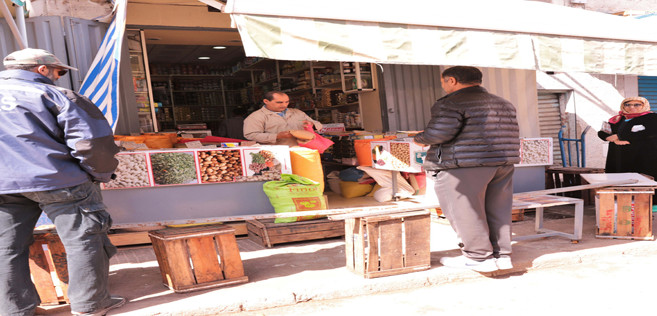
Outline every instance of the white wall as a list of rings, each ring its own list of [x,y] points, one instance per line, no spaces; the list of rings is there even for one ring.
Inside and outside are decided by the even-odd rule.
[[[619,111],[621,101],[626,97],[638,95],[636,76],[594,75],[583,73],[560,73],[549,75],[543,72],[537,72],[538,90],[567,93],[565,110],[568,121],[569,133],[568,138],[578,138],[581,133],[587,126],[591,127],[585,138],[586,144],[586,159],[587,167],[603,168],[606,160],[608,143],[597,138],[597,132],[600,128],[601,124]]]
[[[588,10],[609,13],[616,13],[626,11],[655,11],[657,8],[657,0],[532,0],[534,1],[550,3],[557,5],[559,5],[580,8]]]
[[[110,14],[112,10],[112,4],[106,0],[31,0],[30,16],[68,16],[91,20]]]

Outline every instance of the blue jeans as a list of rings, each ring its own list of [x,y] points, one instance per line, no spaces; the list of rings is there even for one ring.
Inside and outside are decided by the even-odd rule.
[[[90,182],[75,186],[54,190],[0,195],[0,314],[4,316],[13,315],[33,315],[40,300],[34,285],[31,281],[29,267],[29,247],[33,240],[34,227],[43,210],[55,225],[58,234],[66,250],[69,276],[68,296],[71,303],[71,310],[78,312],[90,312],[110,305],[110,297],[108,285],[109,267],[109,258],[116,253],[116,248],[111,243],[107,235],[112,222],[110,215],[105,210],[99,186]]]

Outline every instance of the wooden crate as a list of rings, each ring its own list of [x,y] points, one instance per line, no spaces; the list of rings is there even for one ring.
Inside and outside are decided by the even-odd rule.
[[[610,187],[596,190],[596,238],[602,238],[625,239],[650,240],[654,239],[652,228],[653,224],[652,217],[652,197],[654,193],[654,187]]]
[[[430,214],[428,210],[411,212],[347,219],[345,221],[345,243],[346,265],[348,269],[367,278],[372,278],[400,274],[430,269]]]
[[[512,209],[512,222],[521,221],[525,220],[524,219],[524,209]]]
[[[34,235],[34,241],[30,246],[29,264],[30,268],[31,276],[41,300],[41,305],[56,305],[70,303],[67,295],[68,283],[68,275],[66,253],[64,247],[56,233],[48,232],[46,233],[38,233]]]
[[[523,209],[512,209],[512,221],[514,222],[518,221],[522,221],[524,220],[524,216],[525,210]],[[431,210],[435,210],[436,215],[439,216],[443,215],[442,209],[439,207],[436,208]]]
[[[274,223],[274,219],[261,219],[257,220],[248,220],[247,224],[248,238],[263,246],[270,248],[276,244],[338,237],[345,235],[344,226],[344,221],[333,221],[326,219],[319,219],[289,223]]]
[[[179,228],[170,228],[149,232],[162,276],[163,284],[177,293],[181,293],[228,285],[248,282],[248,277],[244,275],[244,271],[233,228],[226,225],[209,225]]]

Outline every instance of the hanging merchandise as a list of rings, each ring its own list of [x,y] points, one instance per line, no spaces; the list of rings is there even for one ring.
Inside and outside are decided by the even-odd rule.
[[[317,149],[320,154],[324,152],[329,147],[334,144],[334,142],[316,133],[311,125],[308,125],[304,127],[305,130],[314,134],[315,136],[313,139],[306,142],[299,141],[299,146],[300,146],[312,149]]]

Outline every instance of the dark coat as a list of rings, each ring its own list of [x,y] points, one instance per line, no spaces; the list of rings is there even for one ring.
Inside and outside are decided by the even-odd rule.
[[[604,140],[611,135],[617,134],[620,140],[625,140],[631,143],[627,145],[620,145],[610,142],[605,168],[605,172],[610,173],[618,173],[633,172],[645,174],[657,178],[657,114],[650,113],[645,115],[634,118],[628,121],[622,120],[615,124],[610,124],[613,133],[609,134],[599,130],[598,136]]]
[[[472,86],[455,91],[437,100],[431,110],[431,118],[424,131],[415,136],[415,142],[430,145],[424,164],[425,170],[439,170],[468,167],[484,167],[508,165],[512,165],[519,162],[519,129],[514,106],[508,101],[495,95],[488,93],[486,89],[480,86]]]
[[[90,181],[108,182],[118,163],[114,156],[119,150],[114,141],[112,130],[102,113],[89,99],[73,91],[55,86],[51,80],[37,73],[24,70],[7,70],[0,73],[0,194],[41,191],[70,187]]]

